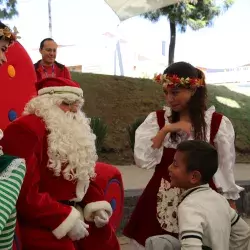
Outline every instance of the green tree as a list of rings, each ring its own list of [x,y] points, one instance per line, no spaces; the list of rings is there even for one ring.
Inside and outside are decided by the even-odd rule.
[[[142,15],[153,22],[157,22],[161,16],[165,16],[169,20],[170,26],[170,33],[169,56],[169,65],[174,62],[174,58],[176,39],[176,29],[179,28],[180,32],[185,32],[188,26],[194,30],[198,30],[207,26],[211,26],[215,17],[217,17],[225,12],[234,2],[234,0],[223,0],[219,1],[213,0],[198,0],[196,4],[189,1],[183,1],[177,4],[168,6]]]
[[[17,8],[16,10],[17,4],[17,0],[0,0],[0,20],[6,19],[10,19],[17,15],[18,15]]]

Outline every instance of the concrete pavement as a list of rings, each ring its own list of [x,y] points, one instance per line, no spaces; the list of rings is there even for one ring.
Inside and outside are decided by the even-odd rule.
[[[142,169],[134,165],[129,165],[125,166],[115,166],[121,171],[122,175],[124,184],[125,193],[125,196],[129,196],[131,192],[139,192],[139,190],[143,190],[149,181],[153,174],[154,170],[152,169],[146,170],[148,169]],[[250,164],[235,164],[235,166],[234,170],[236,182],[240,184],[241,183],[250,183]]]
[[[130,246],[129,245],[129,239],[127,237],[123,236],[118,238],[119,239],[120,247],[121,245],[121,250],[132,250]]]

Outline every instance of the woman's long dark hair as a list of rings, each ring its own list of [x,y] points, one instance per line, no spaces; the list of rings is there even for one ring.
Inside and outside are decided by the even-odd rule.
[[[206,85],[203,87],[197,88],[193,95],[192,95],[188,104],[189,114],[192,126],[194,130],[194,139],[198,140],[202,140],[206,141],[206,127],[205,116],[207,96],[207,90]],[[201,79],[205,82],[205,77],[203,72],[190,64],[185,62],[178,62],[171,65],[165,69],[164,74],[175,75],[179,77],[190,78],[197,78]],[[174,123],[180,121],[180,116],[179,112],[172,111],[171,116],[171,122]],[[171,133],[170,137],[173,142],[177,142],[177,133]]]

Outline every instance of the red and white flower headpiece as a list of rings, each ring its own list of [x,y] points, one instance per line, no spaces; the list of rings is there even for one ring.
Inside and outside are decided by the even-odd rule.
[[[158,75],[156,74],[153,79],[153,81],[164,86],[167,86],[173,88],[178,87],[189,88],[193,88],[204,87],[205,85],[204,79],[195,78],[191,78],[187,77],[187,78],[182,77],[180,78],[176,75],[160,74]]]
[[[10,41],[12,43],[13,41],[17,41],[16,40],[21,38],[21,37],[17,35],[19,33],[16,27],[14,27],[13,31],[8,27],[7,26],[4,28],[0,28],[0,39],[6,40],[6,39]]]

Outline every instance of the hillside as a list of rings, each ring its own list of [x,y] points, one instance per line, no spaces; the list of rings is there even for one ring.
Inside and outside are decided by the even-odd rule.
[[[72,73],[73,79],[79,82],[84,92],[85,103],[84,110],[88,117],[99,117],[103,119],[108,126],[108,133],[102,153],[99,156],[101,161],[122,165],[133,163],[133,156],[129,144],[129,140],[127,132],[127,126],[132,123],[138,118],[146,116],[150,112],[161,108],[164,104],[164,97],[161,87],[155,84],[150,80],[124,77],[89,74]],[[221,112],[230,118],[235,127],[236,134],[237,162],[243,162],[248,161],[250,150],[250,98],[242,94],[234,92],[223,86],[208,85],[209,95],[209,105],[215,105],[218,112]],[[216,97],[219,97],[220,103]]]

